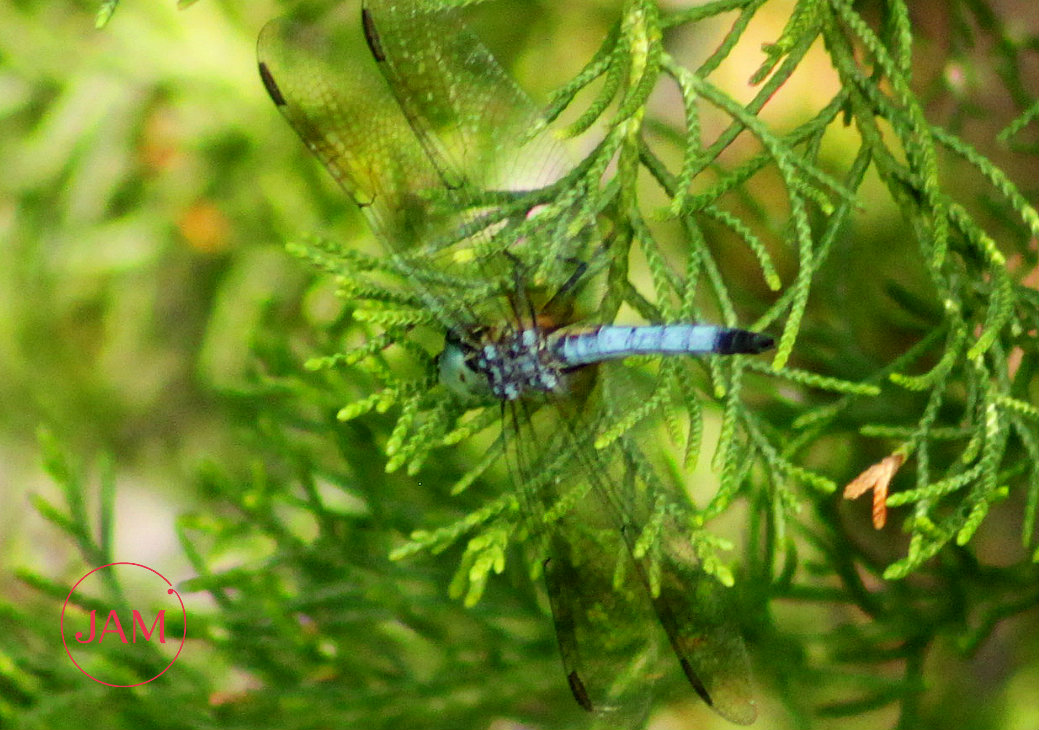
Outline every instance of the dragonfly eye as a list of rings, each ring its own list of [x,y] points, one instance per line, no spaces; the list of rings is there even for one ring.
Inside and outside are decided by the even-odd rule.
[[[449,329],[445,336],[445,350],[449,347],[454,347],[461,348],[463,343],[463,337],[462,333],[454,329]]]
[[[440,381],[452,392],[464,399],[481,398],[489,398],[494,396],[486,376],[473,368],[467,352],[468,348],[455,333],[448,332],[444,349],[438,356],[437,361]]]

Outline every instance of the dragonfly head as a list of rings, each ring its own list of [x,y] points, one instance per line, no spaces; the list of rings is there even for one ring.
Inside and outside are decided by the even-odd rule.
[[[439,380],[452,392],[465,400],[477,398],[485,400],[493,399],[493,393],[486,375],[473,367],[470,350],[457,333],[452,331],[447,334],[444,348],[437,358]]]

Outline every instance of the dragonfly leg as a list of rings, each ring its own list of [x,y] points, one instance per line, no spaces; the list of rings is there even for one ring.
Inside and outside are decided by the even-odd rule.
[[[517,322],[529,321],[533,329],[537,327],[537,315],[532,301],[525,284],[525,265],[515,254],[507,250],[502,250],[503,255],[512,263],[515,296],[508,299]]]

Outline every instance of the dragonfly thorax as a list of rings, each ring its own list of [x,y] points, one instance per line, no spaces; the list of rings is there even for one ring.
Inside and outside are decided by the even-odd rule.
[[[538,328],[483,330],[467,341],[455,334],[449,335],[444,349],[439,358],[439,373],[441,382],[454,392],[465,397],[495,398],[499,400],[515,400],[529,394],[555,392],[563,386],[566,367]]]

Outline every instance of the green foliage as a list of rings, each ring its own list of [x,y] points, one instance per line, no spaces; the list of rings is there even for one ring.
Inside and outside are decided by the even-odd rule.
[[[1005,688],[976,684],[971,660],[993,645],[1002,676],[1035,671],[1039,489],[1039,314],[1036,194],[1036,79],[1023,74],[1037,47],[983,4],[945,4],[949,37],[933,39],[905,3],[856,8],[842,0],[797,2],[761,48],[750,41],[769,9],[762,2],[725,0],[667,12],[648,0],[629,0],[618,7],[598,49],[547,104],[546,125],[562,119],[569,137],[598,129],[601,137],[559,183],[506,203],[517,211],[545,203],[537,221],[551,251],[569,251],[576,233],[593,225],[610,238],[595,319],[710,320],[774,333],[780,343],[771,361],[635,364],[653,377],[648,397],[617,412],[593,435],[597,449],[612,449],[655,425],[674,445],[676,475],[710,453],[718,487],[694,499],[690,537],[706,571],[733,587],[767,727],[878,725],[906,728],[1034,726],[1035,707],[1017,706]],[[177,520],[177,535],[193,576],[178,587],[212,602],[192,612],[189,633],[200,642],[165,680],[136,695],[87,685],[49,639],[54,622],[25,606],[61,604],[69,585],[40,567],[20,569],[19,580],[35,591],[0,603],[0,725],[50,727],[93,719],[101,726],[167,726],[175,702],[179,726],[483,727],[497,722],[571,728],[589,722],[566,690],[544,597],[518,553],[525,539],[518,495],[499,461],[498,404],[462,404],[438,385],[435,358],[444,333],[406,279],[438,276],[438,268],[367,253],[339,232],[305,237],[288,247],[321,275],[282,275],[293,283],[236,326],[220,319],[219,303],[230,295],[211,282],[192,316],[207,343],[234,337],[253,353],[240,372],[206,372],[191,401],[220,406],[220,443],[190,480],[201,501]],[[43,437],[44,462],[61,500],[35,496],[33,505],[88,567],[111,561],[120,444],[62,425],[60,437]],[[889,526],[872,531],[867,511],[841,500],[838,487],[887,457],[898,464],[882,479]],[[65,452],[81,439],[115,452],[94,489]],[[728,65],[763,53],[748,100],[722,82]],[[717,44],[693,64],[682,55],[682,34],[713,33]],[[648,519],[636,549],[650,556],[665,530],[664,509]],[[39,420],[72,422],[103,399],[94,395],[81,408],[40,407]],[[212,278],[246,276],[257,259],[234,252]],[[459,291],[473,307],[504,286],[489,279]],[[104,1],[96,22],[116,24],[128,8]],[[575,489],[542,517],[555,520],[585,495]],[[546,254],[538,280],[558,283],[566,275]],[[678,114],[653,114],[661,88],[671,92]],[[296,161],[286,178],[315,180],[314,163]],[[1000,63],[989,66],[974,45],[991,44]],[[276,231],[300,210],[286,203]],[[986,84],[999,89],[998,103],[982,99]],[[566,467],[566,453],[542,477]],[[85,506],[98,494],[97,518]]]

